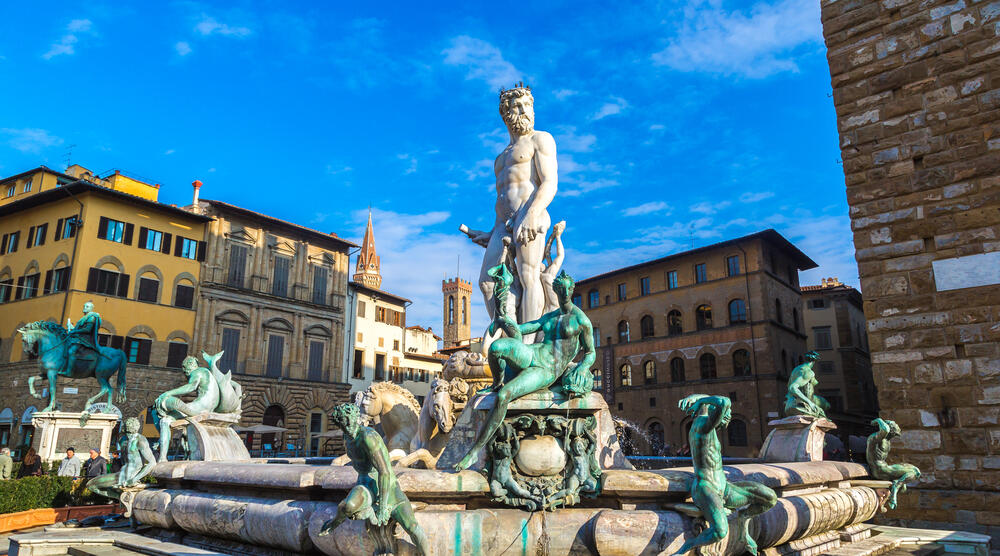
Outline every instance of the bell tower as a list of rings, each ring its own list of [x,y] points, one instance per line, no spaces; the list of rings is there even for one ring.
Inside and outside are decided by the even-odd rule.
[[[353,276],[354,281],[370,288],[379,289],[382,278],[380,272],[380,258],[377,256],[375,246],[373,234],[372,217],[370,210],[366,229],[360,252],[359,251],[355,273]]]
[[[470,343],[471,338],[471,313],[472,283],[457,277],[442,281],[443,305],[443,347],[448,348]]]

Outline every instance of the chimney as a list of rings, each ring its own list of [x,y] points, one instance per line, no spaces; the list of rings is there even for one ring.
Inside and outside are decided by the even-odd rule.
[[[202,185],[201,181],[196,179],[196,180],[192,182],[193,189],[193,193],[192,206],[195,211],[199,211],[198,203],[199,205],[199,197],[200,189]]]

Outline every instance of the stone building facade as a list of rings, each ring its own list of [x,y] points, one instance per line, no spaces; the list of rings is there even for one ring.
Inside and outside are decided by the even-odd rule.
[[[815,267],[815,263],[774,230],[766,231],[630,266],[577,282],[573,300],[591,319],[598,348],[594,387],[601,390],[615,415],[629,420],[649,436],[650,442],[640,440],[638,434],[625,431],[640,452],[654,453],[667,444],[672,452],[686,444],[690,419],[677,408],[678,401],[693,393],[729,396],[733,401],[733,419],[723,440],[725,455],[741,457],[755,455],[764,441],[767,420],[778,417],[789,373],[806,352],[806,336],[802,325],[798,271]]]
[[[916,464],[924,472],[917,489],[900,498],[899,507],[887,517],[906,520],[908,524],[1000,534],[1000,274],[1000,72],[1000,3],[964,0],[885,0],[877,2],[822,2],[822,15],[851,217],[873,365],[882,416],[897,421],[904,433],[891,458]]]

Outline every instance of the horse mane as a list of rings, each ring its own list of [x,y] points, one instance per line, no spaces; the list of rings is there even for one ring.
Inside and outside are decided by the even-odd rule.
[[[381,382],[374,382],[369,386],[369,390],[374,393],[387,393],[394,392],[400,395],[406,399],[408,404],[415,414],[419,415],[421,408],[414,395],[404,388],[394,383],[386,381]]]
[[[33,330],[47,332],[57,336],[62,339],[68,336],[68,332],[60,325],[56,323],[48,321],[37,321],[25,324],[22,328],[26,330]]]

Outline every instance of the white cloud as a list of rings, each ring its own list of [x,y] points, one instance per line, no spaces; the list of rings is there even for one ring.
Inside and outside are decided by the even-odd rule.
[[[653,202],[651,201],[640,205],[627,208],[622,211],[623,216],[635,216],[661,212],[670,213],[670,206],[666,203],[661,201]]]
[[[253,32],[247,26],[232,26],[226,23],[221,23],[214,18],[202,13],[201,18],[193,29],[202,36],[220,35],[229,37],[242,38],[248,36]]]
[[[611,101],[604,104],[598,109],[596,113],[591,116],[591,120],[599,120],[606,117],[619,114],[629,106],[628,102],[624,98],[618,97],[612,97]]]
[[[404,170],[404,174],[411,174],[417,171],[418,160],[410,154],[406,153],[397,154],[397,158],[405,162],[409,163],[408,167]]]
[[[164,155],[171,155],[175,153],[176,152],[175,149],[167,149],[164,153]]]
[[[651,131],[657,131],[664,130],[665,128],[666,127],[662,124],[651,124],[648,129]]]
[[[710,201],[697,203],[689,207],[689,211],[707,215],[711,215],[716,213],[721,210],[726,208],[731,205],[731,202],[727,201],[714,202]]]
[[[48,60],[54,57],[62,55],[71,55],[75,54],[75,46],[79,41],[78,34],[85,33],[92,34],[93,23],[88,19],[75,19],[70,21],[66,28],[67,32],[56,42],[50,45],[49,50],[42,55],[44,59]]]
[[[775,194],[772,192],[768,192],[748,192],[743,194],[739,197],[739,201],[743,203],[753,203],[757,202],[773,197]]]
[[[493,174],[495,160],[491,159],[481,159],[463,169],[469,181],[475,181],[483,179]]]
[[[578,94],[578,91],[573,90],[569,89],[555,89],[551,94],[558,100],[564,100],[570,97]]]
[[[63,143],[63,139],[53,135],[46,130],[35,128],[0,128],[0,135],[8,136],[7,144],[17,150],[23,152],[38,153],[46,148],[59,145]]]
[[[334,175],[350,172],[354,169],[347,165],[340,163],[334,164],[327,164],[326,169],[327,174]]]
[[[181,56],[186,56],[192,52],[192,49],[189,43],[185,41],[179,41],[174,46],[176,53]]]
[[[510,62],[503,58],[500,49],[488,42],[465,35],[452,38],[450,47],[442,51],[445,64],[449,65],[466,67],[466,80],[476,79],[484,81],[494,88],[509,87],[524,77]]]
[[[694,2],[685,9],[685,16],[676,35],[669,40],[666,48],[652,55],[653,63],[684,72],[703,72],[752,78],[762,78],[785,71],[799,71],[795,60],[797,48],[808,43],[821,44],[822,34],[819,2],[812,0],[779,0],[774,3],[759,2],[747,12],[723,9],[719,2]]]
[[[573,152],[590,152],[596,141],[596,136],[592,134],[577,134],[577,128],[574,126],[561,126],[555,136],[558,151],[559,150]]]
[[[800,272],[800,283],[804,285],[819,284],[822,277],[837,277],[844,283],[859,288],[859,276],[848,212],[838,208],[835,215],[814,215],[808,212],[797,214],[788,220],[786,224],[777,226],[778,231],[784,235],[802,251],[819,265],[816,269]]]

